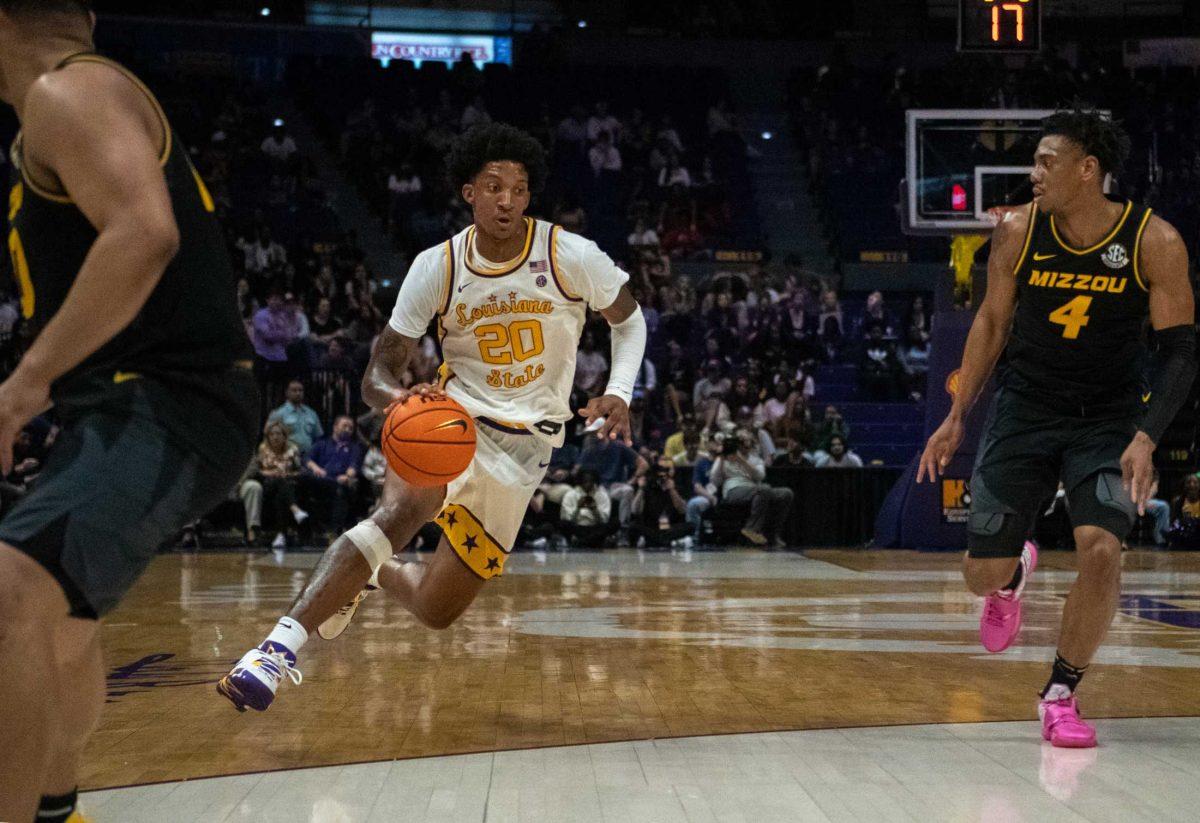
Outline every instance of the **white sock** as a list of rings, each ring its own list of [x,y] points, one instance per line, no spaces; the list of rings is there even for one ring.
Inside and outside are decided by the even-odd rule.
[[[269,644],[280,646],[295,657],[308,639],[307,632],[299,622],[287,617],[283,617],[278,622],[260,649],[265,647]]]
[[[1070,698],[1072,695],[1072,691],[1067,685],[1059,683],[1055,683],[1051,685],[1042,699],[1045,701],[1056,701]]]

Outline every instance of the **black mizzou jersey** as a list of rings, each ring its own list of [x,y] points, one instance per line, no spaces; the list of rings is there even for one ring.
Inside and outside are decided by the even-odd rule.
[[[1018,303],[1006,354],[1004,385],[1058,407],[1083,410],[1089,407],[1136,406],[1142,384],[1145,327],[1148,316],[1148,290],[1139,270],[1140,242],[1152,210],[1128,201],[1114,228],[1099,242],[1083,250],[1070,246],[1056,229],[1053,217],[1044,215],[1033,204],[1024,246],[1015,270]]]
[[[212,198],[151,92],[129,70],[90,52],[68,58],[58,68],[77,62],[99,62],[121,72],[149,98],[159,115],[163,128],[161,162],[180,235],[180,248],[143,308],[130,325],[51,387],[56,399],[69,390],[75,378],[108,369],[124,373],[214,371],[253,357],[235,302],[235,278]],[[19,290],[22,314],[39,331],[59,310],[98,234],[66,193],[49,190],[38,184],[24,168],[20,135],[12,146],[13,174],[8,204],[10,228],[8,245]]]

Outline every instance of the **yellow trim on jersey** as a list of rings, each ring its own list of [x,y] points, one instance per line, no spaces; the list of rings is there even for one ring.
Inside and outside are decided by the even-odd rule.
[[[525,244],[522,253],[511,267],[503,270],[492,272],[479,271],[470,265],[470,251],[474,246],[475,227],[471,225],[467,234],[464,247],[464,264],[471,272],[479,276],[489,278],[497,278],[509,275],[522,267],[528,259],[530,255],[535,232],[536,222],[531,218],[526,217],[527,233]]]
[[[157,98],[143,82],[128,69],[116,62],[98,55],[90,54],[82,54],[67,58],[58,68],[82,62],[96,63],[108,66],[119,72],[134,84],[147,98],[156,112],[163,130],[163,147],[159,159],[159,167],[165,167],[170,157],[173,141],[173,134],[167,117]],[[14,155],[19,153],[22,178],[32,191],[42,198],[61,204],[74,204],[73,199],[64,192],[55,192],[37,183],[28,171],[28,164],[24,159],[22,134],[14,142]],[[22,145],[20,151],[16,147],[18,140]]]
[[[1140,274],[1139,262],[1140,246],[1143,234],[1146,227],[1152,214],[1152,209],[1148,208],[1138,228],[1133,251],[1133,270],[1136,282],[1142,290],[1148,292],[1149,290]]]
[[[451,304],[454,285],[454,266],[453,243],[449,239],[445,244],[445,288],[444,297],[441,303],[442,308],[439,314],[443,315],[448,312]],[[440,334],[444,338],[444,331]],[[439,318],[439,328],[440,326],[440,316]]]
[[[19,166],[22,180],[31,191],[44,199],[61,204],[72,204],[73,200],[64,194],[54,192],[38,184],[29,173],[24,157],[23,144],[23,132],[20,132],[14,140],[12,151],[12,156]]]
[[[189,162],[189,166],[193,177],[196,184],[199,195],[201,199],[202,205],[206,212],[213,213],[216,211],[215,203],[207,187],[198,172]]]
[[[9,197],[8,221],[11,223],[19,212],[23,204],[23,194],[24,186],[19,182],[10,190]]]
[[[1057,230],[1054,217],[1050,216],[1050,228],[1055,239],[1062,248],[1068,252],[1079,256],[1089,254],[1096,251],[1113,240],[1123,227],[1133,207],[1133,201],[1127,201],[1125,209],[1115,226],[1105,238],[1089,248],[1081,250],[1073,248],[1062,239]]]
[[[582,301],[581,297],[570,292],[564,285],[559,273],[557,246],[558,233],[562,227],[555,225],[551,229],[549,247],[551,274],[559,291],[569,300],[574,301]]]
[[[1027,231],[1022,250],[1013,271],[1014,278],[1022,267],[1031,246],[1038,211],[1036,203],[1031,203]]]
[[[484,526],[470,510],[459,504],[451,504],[446,506],[434,521],[442,530],[448,543],[462,562],[475,574],[485,581],[502,574],[508,553],[486,530]]]
[[[170,156],[173,139],[172,131],[166,114],[156,97],[144,83],[131,70],[116,62],[97,54],[80,54],[68,58],[60,64],[60,68],[79,63],[95,63],[108,66],[121,73],[137,87],[146,96],[158,115],[164,134],[163,139],[164,143],[159,162],[161,166],[165,166]]]
[[[503,426],[507,428],[516,429],[524,431],[529,430],[525,424],[516,422],[503,420],[492,418],[485,418],[490,422]]]
[[[437,372],[438,384],[437,382],[438,388],[444,390],[449,381],[455,376],[447,363],[443,362],[439,367]]]

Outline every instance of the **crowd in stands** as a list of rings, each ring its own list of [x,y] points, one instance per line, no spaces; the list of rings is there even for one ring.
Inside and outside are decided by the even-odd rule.
[[[652,70],[557,68],[554,72],[490,65],[482,72],[466,58],[448,71],[440,64],[413,65],[399,60],[382,70],[376,61],[326,58],[293,63],[291,76],[317,129],[341,160],[344,169],[385,221],[399,249],[410,256],[466,226],[470,218],[460,197],[445,184],[444,157],[453,137],[473,125],[500,119],[526,129],[542,142],[551,159],[551,180],[537,204],[543,216],[590,237],[609,253],[625,255],[652,245],[674,259],[710,256],[716,246],[741,247],[759,241],[747,173],[748,150],[735,113],[720,95],[720,74],[692,69]]]
[[[1016,68],[991,57],[958,54],[948,65],[913,70],[888,59],[865,69],[838,58],[821,67],[799,71],[792,83],[793,122],[807,159],[811,181],[838,256],[851,261],[864,249],[906,249],[924,259],[940,259],[945,253],[945,242],[901,236],[895,207],[899,182],[905,175],[905,111],[910,108],[1047,109],[1072,106],[1078,101],[1111,111],[1129,132],[1134,145],[1128,166],[1118,182],[1119,195],[1147,203],[1179,229],[1194,258],[1200,249],[1200,214],[1196,183],[1200,170],[1200,125],[1195,102],[1200,91],[1200,76],[1193,67],[1125,69],[1118,55],[1084,54],[1074,65],[1048,52]]]
[[[481,73],[465,63],[449,72],[352,64],[322,70],[371,73],[359,84],[324,82],[309,89],[362,88],[364,94],[325,99],[316,91],[306,114],[354,182],[379,208],[403,255],[440,242],[469,221],[469,212],[444,181],[443,153],[457,133],[492,117],[520,120],[544,141],[552,159],[551,184],[533,210],[601,242],[631,276],[630,286],[646,315],[650,341],[631,407],[635,448],[586,441],[577,424],[558,454],[530,519],[533,539],[569,540],[581,545],[705,540],[706,516],[725,504],[741,517],[735,533],[756,545],[782,540],[791,498],[772,473],[792,467],[859,467],[849,428],[833,406],[813,413],[817,367],[824,363],[857,363],[869,398],[898,400],[921,394],[930,320],[920,296],[904,311],[877,293],[846,307],[831,283],[784,268],[745,266],[699,281],[676,273],[682,260],[711,253],[716,244],[755,238],[749,206],[746,145],[713,77],[699,72],[643,96],[645,108],[634,107],[610,77],[591,106],[513,111],[509,94],[527,79],[508,71]],[[378,447],[379,415],[362,413],[359,379],[397,290],[369,268],[355,232],[343,229],[307,155],[272,95],[255,85],[182,74],[128,60],[154,87],[214,196],[237,274],[236,295],[256,356],[267,424],[262,443],[237,490],[250,542],[295,543],[313,530],[335,532],[368,510],[382,485],[384,461]],[[608,325],[596,316],[581,339],[573,409],[603,390],[608,373]],[[432,381],[439,361],[435,340],[429,335],[411,361],[408,382]],[[565,76],[560,90],[530,99],[577,100],[577,76]],[[9,483],[17,490],[32,463],[20,462]],[[0,304],[0,326],[9,312],[19,330],[12,299]],[[315,66],[299,64],[292,73],[297,83]]]
[[[531,507],[523,539],[533,546],[691,546],[716,537],[766,546],[787,543],[792,496],[785,474],[794,468],[860,468],[853,432],[834,404],[818,406],[820,366],[854,364],[864,400],[918,400],[926,393],[931,317],[926,295],[840,295],[834,282],[781,266],[742,265],[701,280],[678,273],[688,260],[759,240],[750,203],[747,148],[716,76],[700,71],[639,77],[614,69],[601,79],[579,71],[533,76],[506,68],[396,63],[386,70],[368,61],[297,61],[290,73],[310,124],[380,217],[404,260],[467,225],[471,214],[445,181],[443,156],[457,133],[494,117],[524,126],[541,139],[551,156],[551,180],[533,212],[598,241],[625,269],[648,322],[648,347],[631,406],[634,447],[595,440],[574,421]],[[216,77],[197,77],[129,60],[157,91],[215,198],[237,274],[236,293],[264,391],[264,438],[235,493],[251,543],[293,544],[314,532],[336,532],[368,510],[381,491],[385,462],[378,444],[380,416],[366,411],[359,396],[360,376],[397,290],[367,264],[356,233],[342,226],[306,152],[277,108],[278,93]],[[992,76],[970,61],[958,72],[864,71],[837,64],[797,80],[797,105],[810,168],[826,204],[849,192],[861,214],[871,186],[886,184],[890,204],[903,155],[902,108],[937,99],[940,105],[1047,105],[1077,93],[1125,114],[1139,146],[1125,184],[1157,203],[1195,245],[1192,167],[1200,168],[1200,145],[1180,95],[1196,89],[1193,74],[1159,84],[1102,71],[1089,78],[1050,61]],[[57,433],[51,419],[38,418],[17,441],[13,471],[0,482],[0,506],[11,506],[36,475]],[[608,325],[595,316],[582,336],[571,406],[578,409],[605,387],[609,365]],[[1155,503],[1154,542],[1200,543],[1200,478],[1173,501]],[[0,301],[0,339],[10,360],[22,332],[14,294]],[[410,362],[409,383],[432,381],[439,361],[436,342],[428,335]],[[1153,171],[1145,147],[1152,121],[1158,123],[1156,167],[1177,169],[1176,178]],[[843,251],[851,253],[854,239],[839,233]]]

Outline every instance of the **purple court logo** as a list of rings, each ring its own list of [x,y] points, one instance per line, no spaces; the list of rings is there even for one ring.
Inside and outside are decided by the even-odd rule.
[[[536,280],[537,287],[545,287],[548,281],[545,275],[539,275]]]

